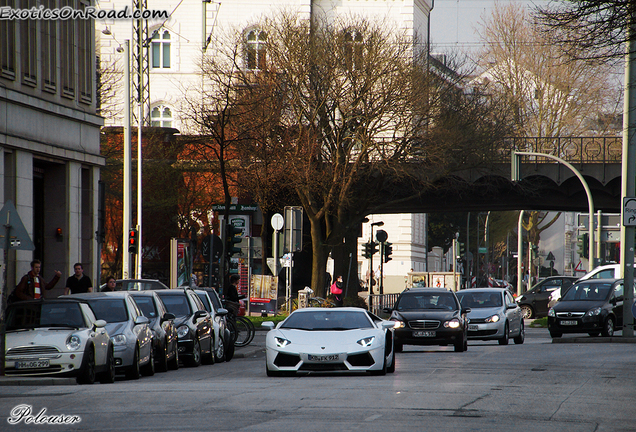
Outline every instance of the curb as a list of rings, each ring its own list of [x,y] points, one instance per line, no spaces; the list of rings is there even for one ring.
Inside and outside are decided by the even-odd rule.
[[[575,343],[636,343],[636,337],[574,337],[572,338],[553,338],[552,343],[560,344]]]
[[[0,377],[0,386],[40,386],[63,385],[77,385],[76,378],[62,378],[40,377],[4,377]]]

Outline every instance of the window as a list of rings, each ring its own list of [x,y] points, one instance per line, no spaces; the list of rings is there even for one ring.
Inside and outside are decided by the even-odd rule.
[[[15,78],[16,68],[16,63],[15,56],[17,51],[15,42],[16,34],[16,20],[0,20],[0,69],[2,76],[13,79]],[[13,1],[0,1],[0,5],[13,7]]]
[[[41,45],[42,82],[44,90],[55,92],[57,79],[56,78],[57,67],[56,63],[57,59],[57,46],[56,42],[57,32],[57,21],[53,20],[42,20],[40,23]],[[46,9],[51,9],[55,8],[55,0],[43,0],[42,3]]]
[[[163,105],[153,107],[151,110],[151,127],[172,127],[173,118],[172,113],[170,108]]]
[[[248,32],[246,39],[246,45],[247,57],[246,59],[247,69],[252,70],[261,70],[265,68],[266,56],[265,41],[266,43],[267,36],[266,32],[258,30],[252,30]]]
[[[60,20],[60,62],[62,95],[73,99],[75,95],[75,86],[74,82],[75,72],[75,20]],[[66,6],[71,8],[75,5],[72,0],[61,0],[60,7]]]
[[[92,99],[93,71],[93,63],[91,60],[91,47],[94,45],[92,37],[92,29],[94,29],[94,24],[93,20],[77,20],[78,24],[78,78],[79,102],[91,103]],[[91,5],[82,2],[80,6],[82,10]]]
[[[363,50],[364,52],[363,37],[359,32],[349,31],[344,34],[344,45],[346,66],[348,70],[361,70],[363,66]]]
[[[37,28],[38,20],[20,20],[20,42],[21,54],[22,76],[23,82],[30,85],[37,85]],[[19,4],[21,9],[29,9],[36,7],[35,0],[21,0]]]
[[[156,31],[152,37],[152,69],[163,68],[170,68],[170,49],[171,35],[167,30],[162,32]]]

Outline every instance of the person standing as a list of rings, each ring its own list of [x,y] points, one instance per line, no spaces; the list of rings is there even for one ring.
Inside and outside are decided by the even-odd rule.
[[[229,279],[230,284],[225,295],[226,305],[227,309],[231,311],[235,315],[233,316],[238,316],[240,305],[239,300],[238,285],[241,277],[237,274],[232,274]]]
[[[116,291],[116,279],[112,276],[108,276],[106,279],[106,285],[103,291]]]
[[[74,263],[74,275],[69,277],[66,282],[65,294],[73,294],[82,293],[93,292],[92,282],[90,278],[83,274],[83,265],[80,263]]]
[[[334,297],[336,305],[336,307],[342,307],[344,302],[343,299],[343,278],[340,274],[331,286],[331,293]]]
[[[49,283],[45,285],[42,276],[40,275],[41,267],[41,260],[35,259],[30,263],[31,269],[27,274],[22,277],[14,292],[14,300],[30,300],[43,298],[45,290],[52,290],[59,280],[62,272],[55,270],[55,275]]]

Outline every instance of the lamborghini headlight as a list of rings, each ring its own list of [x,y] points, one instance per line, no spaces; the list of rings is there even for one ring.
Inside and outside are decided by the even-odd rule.
[[[282,348],[283,348],[291,344],[291,341],[288,340],[281,337],[274,337],[275,342],[277,347]]]
[[[362,339],[357,341],[357,343],[364,347],[368,347],[371,346],[375,338],[374,336],[365,338]]]

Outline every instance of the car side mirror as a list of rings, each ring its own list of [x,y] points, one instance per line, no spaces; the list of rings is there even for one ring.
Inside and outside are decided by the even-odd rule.
[[[514,309],[518,307],[519,306],[515,303],[511,303],[507,305],[507,309]]]
[[[229,312],[227,309],[223,308],[219,308],[216,312],[216,315],[222,316],[226,316]]]
[[[148,324],[150,321],[147,317],[143,316],[138,316],[135,320],[134,322],[136,326],[137,325]]]
[[[163,322],[170,320],[172,320],[176,319],[176,316],[174,314],[167,312],[163,315],[163,316],[161,320]]]
[[[261,323],[261,327],[265,328],[269,330],[275,329],[274,328],[275,326],[273,322],[271,321],[265,321]]]
[[[99,319],[101,320],[96,320],[93,325],[94,325],[95,330],[97,328],[102,328],[106,326],[107,324],[108,323],[104,320]]]
[[[200,311],[196,311],[193,316],[193,322],[194,322],[198,319],[202,317],[205,317],[209,314],[205,311],[199,310]]]
[[[461,310],[461,314],[467,314],[471,312],[471,308],[462,308]]]

